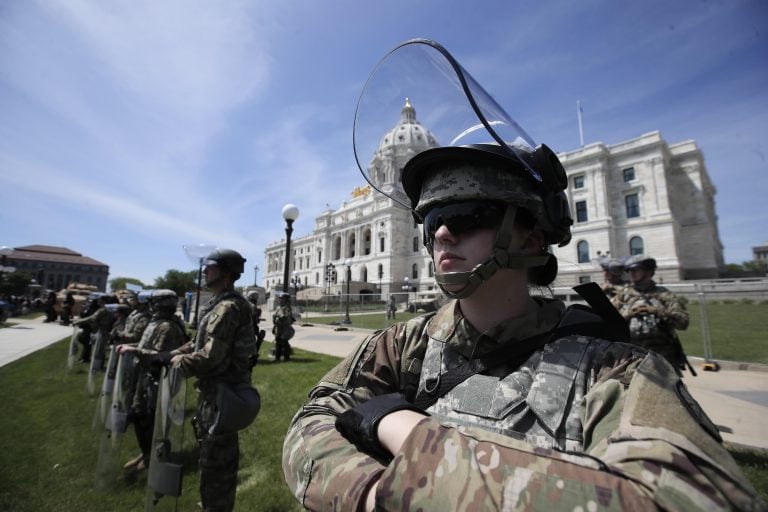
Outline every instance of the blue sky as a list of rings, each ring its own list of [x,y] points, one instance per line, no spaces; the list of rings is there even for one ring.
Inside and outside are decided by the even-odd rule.
[[[248,259],[243,284],[253,283],[253,265],[264,268],[264,247],[284,237],[281,207],[293,202],[301,209],[294,235],[307,235],[326,204],[337,207],[362,180],[354,161],[351,132],[354,110],[361,87],[378,60],[397,43],[418,36],[440,41],[535,139],[563,152],[579,148],[576,100],[583,102],[585,142],[617,143],[657,129],[670,144],[693,138],[702,150],[716,191],[716,206],[726,262],[751,260],[751,247],[768,240],[768,53],[768,2],[760,0],[580,1],[325,1],[107,1],[49,0],[0,3],[0,246],[40,244],[68,247],[110,265],[110,277],[131,276],[150,284],[169,269],[194,269],[181,245],[205,243],[238,249]]]

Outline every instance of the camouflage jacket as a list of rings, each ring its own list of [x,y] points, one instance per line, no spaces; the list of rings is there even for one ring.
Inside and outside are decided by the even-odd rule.
[[[273,314],[273,326],[274,328],[273,333],[278,336],[286,329],[294,323],[295,319],[293,315],[291,306],[285,305],[281,305]]]
[[[507,343],[518,343],[555,326],[563,306],[541,301],[526,317],[505,322],[487,333],[478,333],[462,316],[454,301],[436,312],[373,334],[317,385],[291,423],[284,445],[283,466],[287,484],[305,507],[314,510],[358,510],[371,483],[380,478],[376,499],[378,510],[537,510],[546,508],[596,510],[651,509],[662,508],[682,510],[760,509],[754,490],[720,442],[719,434],[670,366],[662,358],[631,345],[572,335],[549,343],[529,356],[554,363],[551,367],[536,365],[535,377],[523,402],[504,393],[503,385],[487,389],[499,417],[476,415],[477,422],[466,416],[459,422],[445,410],[422,419],[389,464],[362,453],[335,430],[336,415],[376,395],[400,391],[410,400],[418,393],[427,345],[436,339],[468,358],[480,357]],[[506,432],[495,431],[492,424],[534,403],[566,412],[554,426],[559,429],[579,432],[580,439],[569,445],[552,432],[550,442],[536,443],[525,437],[538,414],[525,414]],[[571,370],[571,391],[547,393],[549,379],[560,385],[559,369]],[[584,346],[584,350],[562,354],[562,347]],[[511,379],[524,375],[515,368],[507,368]]]
[[[181,319],[174,314],[170,313],[156,313],[152,318],[145,330],[139,345],[139,352],[135,353],[141,365],[147,365],[153,356],[161,352],[168,352],[177,349],[186,343],[188,337],[185,328]]]
[[[185,375],[198,377],[200,389],[212,391],[216,382],[220,381],[231,382],[250,382],[250,357],[255,351],[255,342],[250,303],[240,294],[233,290],[226,290],[212,298],[201,312],[201,320],[198,328],[194,346],[188,345],[186,350],[193,350],[182,358],[180,365]]]
[[[632,342],[647,349],[657,351],[666,357],[673,365],[683,365],[682,354],[678,347],[678,343],[674,329],[684,330],[688,328],[689,317],[684,304],[672,293],[666,287],[658,286],[652,280],[649,286],[642,288],[629,284],[625,286],[613,297],[612,302],[628,322]]]
[[[151,319],[151,314],[147,309],[141,310],[135,309],[127,317],[124,329],[120,333],[122,342],[131,344],[138,343],[140,340]]]

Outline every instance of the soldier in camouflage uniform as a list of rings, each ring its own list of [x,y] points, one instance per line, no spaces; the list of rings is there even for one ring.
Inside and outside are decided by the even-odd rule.
[[[207,287],[215,294],[200,312],[201,319],[194,344],[189,344],[171,353],[171,364],[182,369],[184,375],[197,377],[196,386],[200,393],[197,414],[193,421],[200,447],[200,490],[203,509],[207,511],[231,511],[234,507],[239,459],[238,433],[211,434],[210,429],[214,423],[216,411],[217,383],[251,383],[251,360],[255,347],[255,338],[250,304],[241,294],[234,290],[234,285],[244,270],[245,259],[236,251],[225,249],[218,249],[207,257],[203,271]]]
[[[556,278],[557,263],[547,246],[569,242],[571,220],[563,190],[568,182],[555,154],[545,146],[525,148],[481,144],[427,149],[408,160],[400,178],[416,218],[423,224],[424,243],[434,260],[436,282],[452,300],[437,311],[372,334],[311,390],[308,401],[292,419],[283,447],[283,470],[290,489],[305,508],[313,510],[647,510],[660,508],[682,510],[759,509],[755,491],[722,445],[717,429],[690,396],[683,383],[664,359],[637,346],[574,333],[558,327],[566,309],[560,301],[529,296],[528,285],[546,286]]]
[[[117,343],[137,344],[140,341],[144,331],[149,323],[152,316],[148,308],[148,303],[151,297],[151,293],[139,293],[141,294],[129,296],[128,303],[132,309],[126,320],[124,328],[117,333]]]
[[[84,346],[81,361],[90,361],[91,356],[103,360],[104,358],[104,350],[114,318],[112,314],[105,306],[110,302],[110,297],[106,294],[100,294],[95,300],[96,307],[95,310],[86,310],[85,315],[71,323],[76,326],[81,326],[83,333],[87,332],[90,338],[87,342],[81,341]],[[101,337],[102,343],[96,343],[95,337]],[[101,352],[94,355],[92,352],[96,348]]]
[[[600,260],[601,269],[603,269],[604,281],[601,285],[602,290],[603,290],[608,298],[612,298],[625,287],[626,282],[623,278],[624,270],[624,263],[617,259],[604,258]]]
[[[629,324],[632,343],[661,354],[679,372],[685,368],[686,360],[675,329],[686,330],[689,323],[689,316],[683,303],[665,287],[657,285],[653,279],[657,265],[655,259],[644,255],[637,255],[632,257],[625,263],[631,282],[624,287],[613,297],[612,302]]]
[[[178,296],[171,290],[153,290],[149,302],[152,315],[138,345],[121,344],[118,348],[118,353],[124,357],[135,356],[138,363],[137,380],[132,402],[130,418],[134,425],[136,437],[141,452],[139,456],[127,462],[123,468],[141,471],[149,465],[160,376],[161,366],[156,363],[158,354],[168,352],[177,349],[186,343],[189,337],[182,321],[175,313],[178,305]]]
[[[282,356],[288,362],[292,353],[292,348],[289,342],[295,332],[293,326],[295,319],[293,315],[290,299],[290,295],[286,292],[277,292],[279,305],[273,316],[273,327],[272,331],[275,337],[275,346],[272,352],[275,361],[280,361]]]

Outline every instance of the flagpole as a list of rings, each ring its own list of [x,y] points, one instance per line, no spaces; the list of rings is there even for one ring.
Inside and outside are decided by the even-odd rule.
[[[580,140],[580,144],[583,148],[584,144],[583,126],[582,113],[582,109],[580,100],[577,100],[577,113],[579,129]]]

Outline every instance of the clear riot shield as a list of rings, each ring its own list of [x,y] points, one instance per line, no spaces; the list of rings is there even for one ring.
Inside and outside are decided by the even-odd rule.
[[[109,413],[112,403],[112,398],[118,361],[119,357],[116,346],[112,345],[109,349],[109,353],[105,376],[103,380],[92,425],[94,430],[98,430],[104,425]]]
[[[395,151],[393,138],[398,134],[388,133],[395,127],[398,111],[403,119],[414,125],[414,141],[409,149],[408,159],[430,148],[495,143],[506,149],[510,157],[516,159],[535,181],[543,181],[529,155],[537,145],[525,131],[461,65],[444,47],[434,41],[423,39],[413,39],[398,45],[381,60],[370,75],[358,100],[353,127],[353,148],[356,161],[363,176],[373,188],[409,209],[412,205],[391,185],[388,152]]]
[[[67,368],[71,371],[74,367],[77,359],[78,347],[78,341],[77,341],[80,330],[77,326],[73,326],[73,333],[70,340],[67,357]]]
[[[112,381],[112,385],[109,391],[109,402],[105,394],[107,384],[103,385],[96,416],[99,420],[97,428],[101,428],[100,435],[98,458],[96,466],[96,488],[100,490],[112,490],[119,479],[121,466],[120,452],[123,436],[127,429],[128,419],[128,413],[131,405],[135,383],[135,358],[132,354],[118,355],[115,346],[110,354],[110,361],[104,382]],[[109,404],[102,416],[102,404]],[[110,372],[114,364],[114,373]]]
[[[86,388],[89,395],[94,396],[96,389],[96,383],[97,373],[104,368],[104,357],[106,340],[100,331],[98,331],[92,335],[92,349],[90,365],[86,384]]]
[[[150,461],[147,482],[147,490],[145,512],[176,510],[177,500],[181,493],[182,475],[182,450],[186,396],[186,380],[179,369],[165,367],[162,371],[158,394]]]

